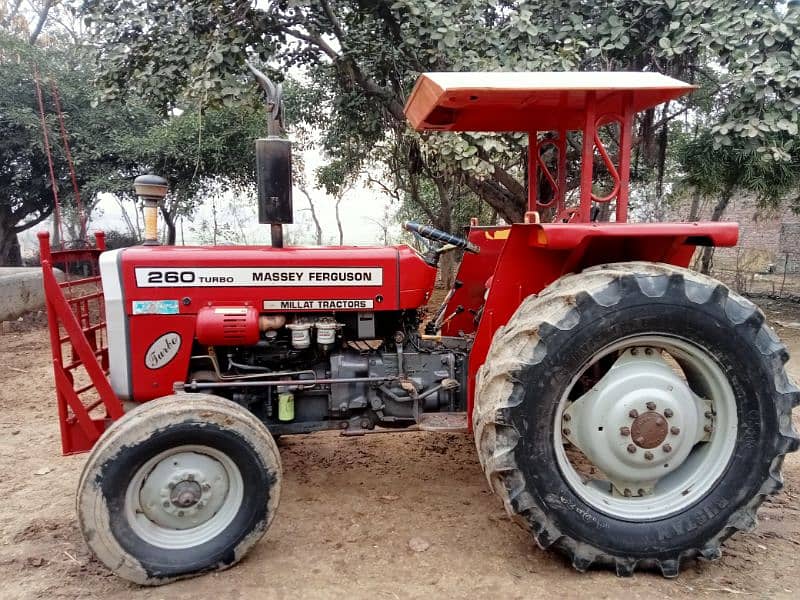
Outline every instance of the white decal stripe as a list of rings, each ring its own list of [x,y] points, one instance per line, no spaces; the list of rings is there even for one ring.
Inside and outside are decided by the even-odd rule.
[[[313,300],[297,299],[295,300],[265,300],[263,303],[263,310],[360,310],[373,308],[373,299],[343,299]]]
[[[135,271],[137,286],[148,288],[211,287],[362,287],[379,286],[383,284],[383,269],[379,267],[265,267],[261,268],[247,267],[197,267],[193,268],[179,267],[136,267]]]
[[[118,264],[122,249],[107,251],[101,254],[99,262],[102,285],[104,293],[107,328],[110,375],[111,387],[121,400],[130,400],[130,379],[128,354],[129,350],[126,327],[126,318],[121,281],[121,275]]]

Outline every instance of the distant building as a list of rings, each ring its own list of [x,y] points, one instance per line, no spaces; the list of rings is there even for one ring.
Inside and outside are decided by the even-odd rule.
[[[717,269],[734,270],[738,268],[743,271],[765,273],[783,273],[800,274],[800,214],[796,213],[788,206],[777,209],[766,208],[757,210],[755,200],[751,197],[740,197],[732,199],[723,217],[723,221],[739,223],[740,231],[739,244],[733,248],[720,248],[715,251],[714,265]],[[688,220],[692,200],[687,198],[671,207],[668,211],[667,220],[682,221]],[[699,220],[709,220],[715,200],[709,199],[701,201]]]

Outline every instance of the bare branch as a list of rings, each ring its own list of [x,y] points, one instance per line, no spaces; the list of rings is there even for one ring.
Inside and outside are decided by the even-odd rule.
[[[54,0],[45,0],[39,13],[37,23],[29,38],[29,45],[35,45],[36,42],[41,32],[49,13],[54,4]]]

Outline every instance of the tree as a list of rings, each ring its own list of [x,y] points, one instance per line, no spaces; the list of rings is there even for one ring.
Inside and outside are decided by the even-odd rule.
[[[707,197],[715,199],[710,220],[720,221],[735,192],[745,192],[754,195],[759,205],[776,205],[790,192],[795,192],[794,197],[796,208],[800,209],[797,192],[800,187],[800,149],[793,146],[787,135],[770,137],[769,143],[776,147],[792,149],[794,153],[789,160],[777,160],[771,156],[766,156],[755,147],[740,140],[734,145],[723,145],[713,152],[708,152],[714,145],[713,132],[707,130],[680,146],[678,154],[684,174],[681,182],[692,191],[696,199]],[[710,273],[714,247],[704,247],[700,256],[700,271]],[[696,204],[692,209],[696,217],[697,209]]]
[[[99,193],[129,186],[129,177],[135,166],[121,150],[120,140],[134,130],[148,125],[152,113],[134,103],[111,103],[96,107],[92,105],[93,91],[89,84],[94,74],[86,70],[86,60],[80,49],[56,44],[44,49],[33,47],[25,41],[0,32],[0,265],[14,265],[20,262],[17,234],[39,224],[54,212],[55,203],[40,119],[35,82],[35,69],[39,71],[56,186],[61,202],[63,219],[68,231],[78,220],[75,199],[53,102],[53,90],[58,89],[75,166],[78,185],[84,201],[85,214],[90,215]]]
[[[663,190],[666,151],[676,116],[703,117],[711,134],[711,149],[744,145],[779,162],[788,162],[797,139],[775,147],[774,138],[797,133],[797,108],[800,104],[800,28],[796,6],[775,1],[720,2],[716,0],[613,0],[601,3],[584,0],[502,1],[455,0],[445,3],[428,0],[376,0],[372,2],[326,0],[256,3],[243,0],[211,3],[198,0],[158,1],[132,5],[124,0],[88,0],[85,5],[98,42],[104,94],[113,98],[127,91],[145,95],[166,108],[185,95],[211,102],[234,102],[246,57],[273,65],[275,77],[288,68],[302,68],[328,108],[323,142],[333,170],[355,177],[376,159],[376,148],[389,147],[380,160],[393,160],[394,172],[407,173],[402,190],[403,201],[416,201],[407,191],[424,180],[434,193],[418,197],[436,203],[437,223],[458,226],[452,215],[443,214],[452,203],[438,192],[443,187],[453,191],[453,177],[460,187],[458,202],[469,196],[482,199],[506,221],[519,221],[526,206],[525,136],[426,136],[407,131],[401,109],[417,73],[428,70],[654,70],[697,83],[701,89],[694,96],[645,113],[637,124],[634,185],[656,180],[659,193]]]
[[[179,216],[191,217],[205,194],[239,193],[255,181],[255,159],[253,141],[264,133],[267,121],[262,107],[252,95],[248,104],[241,104],[236,107],[221,107],[204,111],[190,106],[182,113],[167,116],[148,130],[129,137],[126,141],[126,150],[142,168],[158,174],[169,180],[170,190],[160,208],[167,232],[166,243],[173,246],[176,240],[176,223]]]

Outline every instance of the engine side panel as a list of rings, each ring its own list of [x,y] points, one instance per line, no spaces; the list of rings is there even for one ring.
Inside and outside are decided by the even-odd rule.
[[[398,314],[424,306],[432,291],[436,271],[408,246],[369,248],[159,247],[140,246],[104,254],[102,272],[107,294],[111,378],[113,390],[123,399],[141,402],[172,393],[175,382],[185,382],[198,337],[219,339],[213,345],[242,346],[259,339],[259,314],[281,327],[299,319],[317,319],[321,315],[332,315],[353,338],[364,332],[394,330],[399,324]],[[198,315],[211,317],[209,322],[198,323]]]

